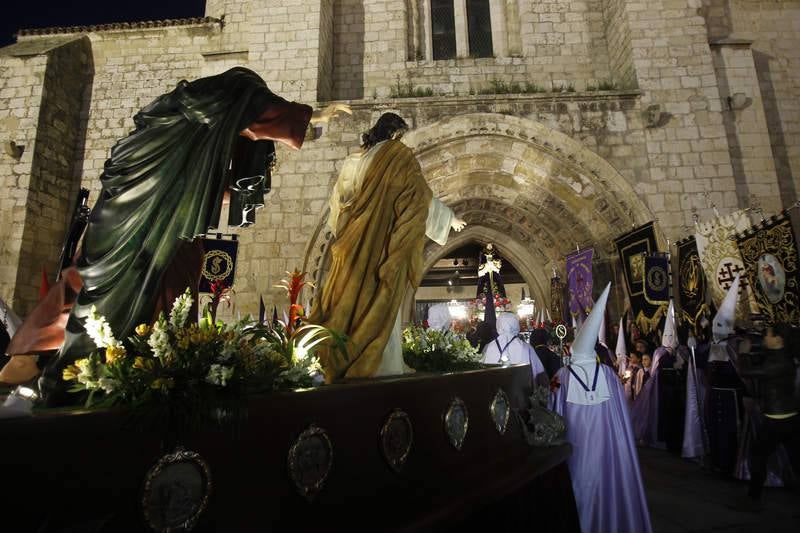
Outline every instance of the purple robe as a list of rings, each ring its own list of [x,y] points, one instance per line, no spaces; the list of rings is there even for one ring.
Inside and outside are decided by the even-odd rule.
[[[582,405],[566,402],[572,377],[567,367],[561,368],[557,374],[561,386],[551,396],[551,409],[564,417],[567,431],[566,438],[574,448],[568,463],[582,531],[586,533],[605,533],[628,532],[647,533],[652,531],[649,513],[627,406],[619,380],[610,367],[600,364],[601,379],[606,379],[611,398],[597,405]]]
[[[666,442],[658,440],[658,418],[659,402],[658,377],[661,358],[667,353],[666,348],[660,347],[655,350],[649,378],[633,401],[631,408],[631,417],[634,436],[637,442],[643,442],[648,446],[660,449],[666,449]]]

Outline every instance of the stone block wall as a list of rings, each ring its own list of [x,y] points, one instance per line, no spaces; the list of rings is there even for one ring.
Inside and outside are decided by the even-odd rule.
[[[80,161],[76,160],[77,150],[83,139],[86,111],[86,88],[91,82],[91,54],[88,39],[82,37],[48,52],[37,132],[37,140],[31,172],[16,289],[15,308],[30,309],[37,300],[42,267],[46,269],[52,282],[58,268],[58,261],[79,185]]]
[[[610,75],[612,80],[625,87],[637,87],[637,82],[633,62],[629,22],[625,14],[625,0],[603,0],[603,18],[605,29],[605,34],[608,50]]]
[[[16,295],[22,240],[26,222],[28,191],[31,181],[31,173],[36,145],[36,137],[47,58],[44,54],[21,57],[3,55],[0,59],[0,140],[4,148],[10,141],[23,148],[21,158],[17,159],[8,154],[5,149],[0,150],[0,296],[19,312],[27,307]]]
[[[650,180],[641,182],[636,189],[659,218],[659,224],[668,237],[683,235],[692,222],[692,211],[697,210],[701,216],[709,216],[711,203],[724,212],[739,206],[729,151],[727,135],[723,122],[722,104],[708,40],[705,20],[698,12],[699,0],[640,0],[625,2],[624,11],[630,31],[633,60],[643,108],[656,105],[662,116],[652,127],[645,128],[649,163]]]
[[[759,84],[751,50],[748,42],[725,44],[720,41],[711,47],[723,105],[722,116],[728,139],[731,160],[740,206],[759,206],[769,213],[775,213],[781,209],[781,198]]]
[[[331,0],[262,0],[250,2],[247,13],[249,24],[243,44],[249,51],[248,66],[260,73],[275,92],[290,100],[313,102],[319,100],[318,89],[326,87],[326,80],[319,79],[320,67],[332,61],[327,58],[331,51],[322,48],[321,44],[330,38],[323,36],[322,23],[330,24]]]
[[[732,37],[753,40],[752,52],[759,83],[760,94],[762,98],[783,205],[787,207],[797,200],[800,189],[800,0],[729,0],[728,6],[730,23],[730,33]]]
[[[13,73],[3,79],[14,97],[0,100],[9,104],[4,122],[5,138],[26,147],[18,164],[12,164],[13,158],[4,153],[3,177],[8,183],[9,200],[15,198],[14,205],[3,203],[2,210],[4,234],[3,267],[0,285],[3,295],[20,313],[27,313],[37,301],[42,269],[47,270],[51,282],[55,275],[66,229],[77,190],[79,166],[75,153],[81,142],[85,115],[85,88],[91,80],[91,56],[87,38],[75,38],[51,45],[42,41],[42,47],[25,51],[23,46],[16,49],[23,57],[3,58],[3,62],[13,68]]]

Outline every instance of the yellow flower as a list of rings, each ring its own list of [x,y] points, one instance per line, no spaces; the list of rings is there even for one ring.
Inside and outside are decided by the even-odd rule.
[[[150,331],[150,327],[146,324],[142,323],[135,328],[135,332],[138,336],[143,337],[147,335]]]
[[[78,375],[80,374],[80,370],[77,366],[73,365],[69,365],[63,370],[62,374],[63,380],[68,381],[77,379]]]
[[[133,367],[137,369],[147,371],[151,371],[154,366],[154,362],[150,359],[146,359],[140,356],[135,357]]]
[[[122,359],[127,355],[124,347],[120,344],[114,344],[116,345],[111,345],[106,348],[105,356],[106,364],[112,364]]]
[[[153,389],[171,389],[174,385],[174,378],[158,378],[152,382],[150,386]]]
[[[90,360],[87,358],[82,358],[84,359],[79,359],[75,361],[74,365],[79,369],[79,372],[83,372],[87,371],[90,364]]]

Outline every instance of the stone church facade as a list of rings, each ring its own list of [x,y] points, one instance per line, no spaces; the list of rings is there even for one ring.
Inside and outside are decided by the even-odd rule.
[[[663,244],[687,235],[694,219],[755,205],[770,214],[795,203],[800,182],[800,0],[207,0],[205,18],[98,26],[20,31],[16,43],[0,50],[0,209],[0,295],[23,315],[36,302],[42,266],[53,273],[78,187],[88,187],[96,201],[100,175],[112,145],[131,131],[135,112],[181,80],[216,74],[239,64],[255,70],[281,96],[317,106],[333,101],[348,101],[355,114],[325,126],[298,152],[280,150],[273,188],[255,226],[242,231],[235,291],[241,313],[256,311],[259,294],[280,305],[280,291],[272,287],[288,269],[303,268],[319,279],[324,272],[329,235],[325,227],[328,195],[344,157],[358,147],[360,135],[383,111],[399,112],[415,129],[404,139],[414,149],[432,190],[471,224],[442,248],[431,243],[426,249],[427,264],[468,241],[493,242],[522,275],[538,301],[548,301],[548,278],[576,246],[595,245],[599,276],[621,285],[611,239],[635,225],[655,218]]]

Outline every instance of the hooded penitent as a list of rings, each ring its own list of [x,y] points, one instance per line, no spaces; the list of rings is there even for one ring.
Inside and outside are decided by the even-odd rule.
[[[450,329],[451,320],[452,320],[447,303],[440,303],[431,306],[428,311],[428,315],[427,319],[429,328],[433,330],[444,331]]]
[[[572,387],[567,401],[572,403],[589,404],[601,403],[609,398],[608,388],[604,380],[595,379],[599,374],[597,355],[595,349],[598,332],[601,326],[610,288],[610,282],[597,301],[591,312],[580,327],[571,348],[572,350],[569,368],[574,378],[582,380],[584,387]]]
[[[497,338],[484,347],[484,362],[488,364],[530,364],[532,373],[534,379],[541,374],[547,375],[544,367],[535,350],[517,336],[520,332],[519,319],[516,314],[505,312],[498,314],[496,326],[498,334]]]
[[[674,349],[678,346],[677,330],[676,329],[674,305],[672,300],[670,300],[665,322],[664,329],[662,336],[662,347]]]
[[[710,348],[709,362],[718,361],[725,361],[729,360],[727,342],[727,338],[734,332],[735,314],[738,297],[740,282],[739,274],[737,275],[731,285],[717,312],[712,321],[712,333],[713,341]]]
[[[557,378],[560,384],[551,398],[551,408],[565,418],[568,440],[574,449],[568,460],[568,464],[582,531],[606,533],[627,531],[647,533],[651,531],[650,519],[639,467],[638,458],[626,404],[618,377],[608,366],[597,363],[594,348],[602,313],[605,309],[609,288],[605,288],[573,344],[572,364],[558,371]],[[594,400],[587,398],[594,387]],[[597,372],[597,386],[593,387],[595,372]],[[599,393],[602,385],[606,397]]]
[[[625,339],[625,331],[623,325],[624,316],[620,320],[618,336],[615,351],[618,367],[618,373],[620,376],[624,376],[627,369],[627,349]]]

